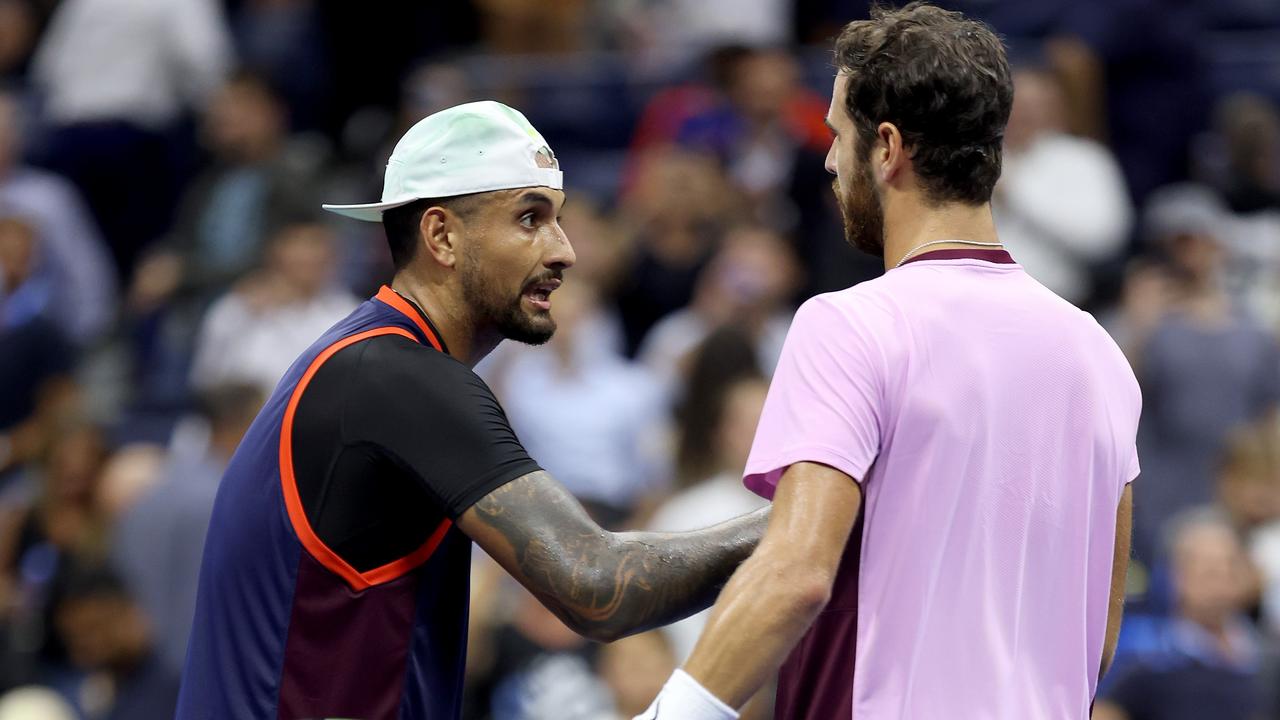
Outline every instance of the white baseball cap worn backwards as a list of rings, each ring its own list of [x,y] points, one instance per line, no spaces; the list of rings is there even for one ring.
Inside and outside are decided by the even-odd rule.
[[[430,115],[411,127],[396,145],[387,164],[381,202],[351,205],[324,204],[323,209],[363,221],[381,222],[383,211],[426,198],[443,198],[474,193],[526,187],[546,187],[563,190],[563,174],[553,153],[544,138],[519,111],[495,101],[479,101],[456,106]]]

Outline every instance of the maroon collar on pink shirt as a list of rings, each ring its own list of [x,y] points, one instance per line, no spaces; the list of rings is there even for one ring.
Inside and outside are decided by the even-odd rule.
[[[972,259],[1001,264],[1015,264],[1014,260],[1006,250],[1002,249],[991,250],[987,249],[941,249],[922,253],[908,259],[903,265],[922,260],[939,260]]]

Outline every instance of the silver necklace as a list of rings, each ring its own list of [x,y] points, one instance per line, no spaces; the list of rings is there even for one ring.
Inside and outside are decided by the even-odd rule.
[[[985,247],[1002,247],[1002,242],[989,242],[966,240],[936,240],[921,244],[909,250],[898,262],[894,267],[896,269],[902,265],[916,253],[920,250],[932,246],[946,244],[961,244]]]

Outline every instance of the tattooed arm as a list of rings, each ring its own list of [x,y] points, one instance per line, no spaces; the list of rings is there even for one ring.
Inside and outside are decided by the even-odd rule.
[[[708,607],[736,567],[753,551],[767,524],[767,508],[703,530],[685,533],[611,533],[600,528],[561,484],[541,470],[519,478],[485,496],[459,518],[457,525],[575,631],[590,638],[606,642],[672,622]]]

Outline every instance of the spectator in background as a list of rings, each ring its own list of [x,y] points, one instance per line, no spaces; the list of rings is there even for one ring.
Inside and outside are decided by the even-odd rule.
[[[0,80],[21,75],[29,58],[37,36],[39,22],[31,2],[27,0],[0,0]]]
[[[714,253],[726,226],[729,212],[739,207],[739,202],[713,156],[665,146],[649,149],[638,159],[634,186],[623,200],[622,212],[624,225],[634,229],[633,254],[627,261],[616,300],[626,335],[628,354],[634,354],[645,334],[660,318],[689,304],[698,275]]]
[[[686,120],[677,133],[677,141],[683,145],[713,152],[725,167],[728,178],[743,192],[756,221],[784,231],[791,231],[799,221],[795,204],[788,196],[797,173],[814,172],[822,174],[822,158],[831,142],[831,134],[823,125],[828,103],[800,83],[800,65],[786,50],[750,50],[732,64],[725,102]]]
[[[0,681],[35,682],[44,680],[49,672],[65,665],[65,649],[55,631],[52,599],[69,557],[92,556],[100,551],[106,525],[95,499],[107,452],[101,430],[82,421],[59,427],[47,452],[29,467],[29,491],[24,498],[11,498],[0,510],[0,573],[5,579],[0,585],[8,588],[10,602],[0,608],[0,637],[8,640],[0,650],[0,672]]]
[[[569,189],[568,194],[574,201],[563,208],[560,222],[567,235],[573,242],[577,259],[575,263],[575,275],[588,278],[591,285],[599,290],[603,296],[611,296],[619,284],[623,282],[624,262],[627,250],[625,233],[619,228],[615,217],[600,201],[584,191]],[[621,333],[620,325],[615,332]],[[622,346],[618,344],[617,349],[621,351]]]
[[[176,709],[180,677],[161,662],[154,649],[153,630],[141,607],[131,598],[119,576],[107,566],[77,558],[60,581],[55,610],[57,629],[73,666],[84,674],[70,682],[67,697],[77,702],[83,715],[94,720],[133,720],[170,718]]]
[[[591,4],[586,0],[561,0],[551,3],[534,0],[474,0],[474,4],[479,11],[481,22],[482,41],[487,50],[499,54],[520,54],[563,53],[581,49],[586,35],[585,29]]]
[[[237,72],[215,93],[204,118],[203,140],[211,154],[212,166],[194,182],[181,205],[172,242],[182,257],[186,289],[205,299],[218,295],[260,262],[266,240],[290,223],[315,219],[319,208],[317,181],[322,163],[309,146],[289,143],[287,108],[265,79],[251,72]]]
[[[1219,174],[1220,189],[1229,208],[1236,213],[1250,213],[1265,210],[1280,210],[1280,111],[1275,102],[1266,97],[1252,93],[1237,93],[1221,100],[1215,110],[1215,128],[1225,147],[1226,165]]]
[[[748,50],[734,59],[729,69],[725,101],[686,119],[677,132],[677,141],[685,146],[713,153],[721,162],[729,179],[744,195],[755,221],[782,230],[791,230],[797,223],[797,211],[787,194],[797,173],[822,167],[821,158],[829,146],[829,133],[823,123],[828,103],[800,83],[800,69],[797,62],[787,51],[779,49]]]
[[[575,495],[603,527],[617,530],[636,509],[662,487],[667,471],[660,459],[658,433],[665,420],[665,407],[657,380],[643,368],[604,348],[589,331],[598,325],[599,299],[586,278],[578,278],[556,290],[557,334],[542,348],[515,348],[484,371],[500,398],[512,425],[531,455],[544,459],[543,466]]]
[[[746,332],[752,344],[755,357],[766,376],[771,375],[779,356],[794,310],[788,303],[797,286],[798,267],[790,248],[778,235],[759,227],[741,226],[729,232],[717,253],[699,276],[692,301],[687,307],[669,314],[652,327],[640,347],[637,357],[674,393],[685,373],[688,357],[716,327],[732,322]]]
[[[1128,188],[1138,207],[1143,205],[1148,195],[1159,187],[1188,178],[1188,143],[1207,125],[1208,100],[1204,69],[1204,15],[1202,3],[1179,0],[1073,0],[1051,4],[1010,1],[1002,3],[1013,15],[1058,6],[1043,53],[1048,64],[1060,73],[1066,89],[1073,133],[1109,143],[1125,173]]]
[[[1248,562],[1229,520],[1213,509],[1197,509],[1177,518],[1168,529],[1170,558],[1175,588],[1175,613],[1169,618],[1133,616],[1125,618],[1114,664],[1100,692],[1092,720],[1141,720],[1148,717],[1163,720],[1254,720],[1262,709],[1258,637],[1243,611],[1247,601]]]
[[[659,89],[647,102],[638,119],[629,150],[628,166],[635,164],[635,157],[647,150],[675,143],[681,130],[690,119],[712,111],[728,102],[727,94],[739,61],[753,51],[749,47],[737,44],[726,44],[709,50],[702,60],[702,67],[697,76],[685,82]],[[624,188],[629,186],[632,172],[629,166],[623,182]]]
[[[225,382],[249,382],[269,394],[297,355],[359,304],[351,292],[334,286],[336,251],[333,235],[327,226],[307,223],[284,226],[268,243],[261,268],[241,281],[235,288],[213,304],[203,322],[197,341],[191,379],[194,387],[204,390]]]
[[[1158,529],[1180,510],[1212,500],[1214,478],[1227,435],[1235,427],[1273,414],[1280,396],[1280,351],[1273,336],[1231,300],[1222,283],[1223,250],[1216,234],[1221,230],[1220,217],[1189,193],[1172,188],[1153,196],[1146,221],[1154,248],[1168,257],[1165,266],[1136,266],[1129,275],[1119,311],[1107,324],[1133,365],[1143,391],[1143,410],[1138,439],[1144,475],[1158,479],[1135,505],[1134,544],[1136,556],[1149,563],[1156,559]]]
[[[712,524],[764,506],[768,502],[746,489],[741,479],[768,388],[767,380],[759,373],[751,335],[736,325],[726,325],[710,334],[695,353],[684,383],[684,396],[677,410],[677,481],[675,494],[663,501],[646,525],[651,531],[683,531]],[[677,664],[687,659],[711,613],[707,610],[660,629]],[[771,689],[764,690],[743,709],[743,718],[771,718]]]
[[[598,663],[600,676],[610,689],[619,718],[631,718],[643,712],[661,690],[666,679],[677,665],[665,637],[660,631],[655,630],[625,638],[602,646]]]
[[[49,165],[72,180],[84,194],[123,275],[128,274],[139,251],[160,237],[168,226],[177,177],[172,132],[186,109],[202,107],[217,87],[231,63],[231,41],[217,0],[63,0],[57,7],[33,58],[32,78],[44,97],[44,117],[52,126],[44,153]]]
[[[1265,625],[1280,638],[1280,427],[1274,422],[1263,422],[1237,428],[1230,436],[1218,476],[1218,499],[1245,544],[1245,549],[1258,572],[1253,595]]]
[[[681,532],[718,523],[769,504],[746,490],[740,479],[767,391],[767,381],[760,377],[744,377],[723,386],[713,423],[707,433],[709,474],[682,482],[678,492],[661,504],[647,525],[649,530],[661,532]],[[661,629],[666,635],[678,660],[683,661],[691,652],[710,614],[707,610]],[[684,439],[695,433],[703,434],[702,430],[684,424],[681,429],[682,448]],[[695,415],[687,407],[685,417]]]
[[[568,628],[533,596],[522,588],[508,584],[509,591],[516,596],[515,608],[509,620],[497,627],[490,641],[493,646],[491,664],[486,669],[468,668],[468,672],[482,671],[486,677],[476,680],[480,706],[474,716],[502,720],[623,720],[614,710],[613,701],[608,688],[594,671],[599,648]]]
[[[1200,174],[1218,193],[1217,210],[1224,219],[1223,241],[1227,252],[1226,265],[1229,292],[1269,327],[1280,328],[1280,110],[1271,99],[1250,93],[1236,93],[1220,100],[1215,109],[1215,127],[1197,147]]]
[[[51,293],[49,316],[69,339],[83,345],[101,336],[113,320],[117,301],[117,279],[111,257],[86,206],[74,186],[58,175],[28,166],[21,162],[23,134],[19,95],[0,89],[0,213],[20,215],[29,221],[40,240],[36,273],[44,278],[58,291]]]
[[[215,386],[200,395],[200,414],[207,426],[207,439],[201,448],[172,448],[155,484],[119,516],[112,540],[112,557],[129,589],[152,623],[159,657],[175,675],[182,671],[194,610],[205,535],[219,482],[243,435],[266,398],[256,385],[229,384]]]
[[[59,328],[46,315],[52,290],[47,283],[33,276],[37,251],[34,227],[18,218],[0,216],[0,498],[4,495],[22,465],[42,454],[52,440],[56,428],[74,402],[76,392],[71,376],[75,359],[74,351]]]
[[[785,46],[790,42],[793,28],[791,20],[792,4],[791,0],[624,0],[613,10],[621,23],[647,58],[648,64],[664,67],[677,67],[700,57],[712,48],[730,43],[764,47]]]
[[[681,378],[682,394],[675,406],[677,438],[674,449],[677,487],[687,487],[723,470],[723,455],[717,443],[717,433],[723,417],[726,390],[734,383],[764,378],[751,335],[731,322],[718,328],[707,336],[693,354]]]
[[[1002,240],[1030,275],[1065,299],[1080,306],[1090,298],[1092,288],[1091,265],[1116,258],[1125,248],[1132,221],[1132,207],[1121,170],[1108,149],[1095,141],[1068,134],[1065,101],[1059,79],[1048,70],[1022,69],[1014,74],[1015,90],[1013,109],[1005,135],[1004,168],[993,198],[993,213]]]
[[[265,75],[273,86],[279,88],[283,100],[290,109],[290,118],[295,129],[316,129],[321,122],[326,90],[329,79],[329,64],[324,44],[320,17],[316,0],[245,0],[232,15],[231,26],[237,52],[242,66],[256,68]]]

